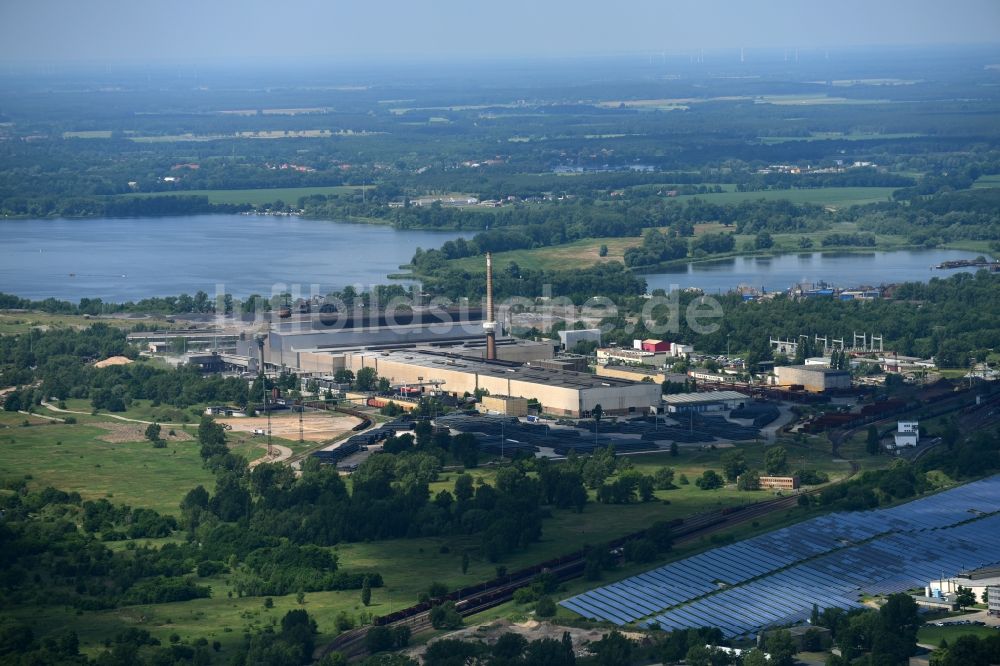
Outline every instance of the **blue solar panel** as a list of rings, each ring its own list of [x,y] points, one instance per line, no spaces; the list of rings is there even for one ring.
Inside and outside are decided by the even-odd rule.
[[[1000,562],[1000,515],[986,515],[1000,511],[1000,475],[887,509],[828,515],[675,562],[559,602],[566,607],[588,617],[596,617],[621,624],[636,621],[645,626],[655,621],[667,630],[683,627],[718,626],[728,636],[737,636],[769,624],[795,622],[807,618],[813,606],[854,608],[861,593],[884,594],[922,585],[930,577],[960,569]],[[721,590],[712,581],[724,581],[731,586]]]

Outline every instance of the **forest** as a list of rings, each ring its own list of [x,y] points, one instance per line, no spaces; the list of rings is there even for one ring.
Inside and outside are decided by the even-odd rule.
[[[648,310],[636,323],[624,319],[630,313],[644,312],[645,299],[619,299],[622,308],[618,316],[601,321],[604,340],[627,346],[636,338],[663,337],[693,345],[700,351],[712,354],[726,353],[727,349],[745,351],[749,363],[774,359],[767,337],[828,336],[849,338],[852,331],[872,331],[885,336],[884,346],[902,355],[934,357],[939,367],[964,368],[974,361],[984,360],[1000,338],[1000,300],[1000,275],[986,271],[973,274],[956,274],[946,278],[934,278],[926,283],[904,283],[896,286],[890,297],[867,301],[843,301],[831,298],[796,299],[783,294],[747,302],[738,294],[713,295],[723,314],[714,333],[694,331],[684,316],[674,323],[672,311],[686,312],[690,304],[702,302],[700,294],[678,293],[676,309],[665,304]]]

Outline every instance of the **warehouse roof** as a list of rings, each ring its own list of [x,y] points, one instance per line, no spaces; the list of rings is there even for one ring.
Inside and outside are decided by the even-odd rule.
[[[734,400],[748,400],[749,398],[744,394],[734,391],[711,391],[707,392],[689,393],[674,394],[663,396],[663,403],[676,405],[683,404],[701,404]]]
[[[406,350],[400,351],[362,352],[365,357],[429,368],[474,373],[484,376],[497,377],[564,388],[581,389],[634,386],[638,383],[622,379],[597,376],[587,373],[551,369],[501,361],[488,361],[445,353]]]
[[[791,365],[789,366],[776,366],[775,370],[782,368],[792,369],[827,374],[849,374],[849,371],[830,368],[826,366],[816,365]]]

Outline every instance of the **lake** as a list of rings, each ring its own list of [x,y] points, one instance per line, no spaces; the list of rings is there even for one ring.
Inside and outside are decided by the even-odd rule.
[[[351,285],[386,284],[388,274],[400,272],[399,265],[408,263],[417,247],[435,248],[461,233],[394,229],[388,226],[337,222],[288,217],[215,214],[169,218],[49,220],[0,220],[0,291],[34,299],[52,297],[75,301],[84,296],[114,302],[203,291],[214,296],[217,283],[224,285],[223,291],[242,297],[253,293],[270,295],[275,283],[300,284],[302,295],[310,295],[310,284],[319,284],[319,294]]]
[[[699,262],[680,267],[673,271],[644,275],[648,285],[648,290],[696,287],[708,293],[724,293],[743,284],[768,291],[784,290],[799,283],[816,283],[822,281],[839,287],[876,286],[883,284],[918,281],[925,282],[934,277],[945,278],[959,270],[975,271],[975,269],[931,270],[931,266],[948,260],[973,259],[979,254],[973,252],[943,249],[853,252],[810,252],[769,256],[740,257]]]
[[[76,301],[85,296],[114,302],[203,291],[214,296],[216,287],[240,297],[253,293],[270,295],[275,285],[299,285],[297,293],[308,296],[314,283],[321,294],[350,285],[368,286],[383,283],[413,256],[416,247],[435,248],[460,233],[393,229],[389,226],[336,222],[289,217],[233,215],[205,215],[170,218],[0,221],[0,291],[34,299],[52,297]],[[976,257],[976,253],[953,250],[906,250],[889,252],[812,252],[764,257],[743,257],[690,264],[672,272],[645,275],[649,288],[698,287],[709,293],[725,292],[742,284],[782,291],[796,283],[824,281],[843,287],[946,277],[955,271],[933,271],[928,267],[946,260]]]

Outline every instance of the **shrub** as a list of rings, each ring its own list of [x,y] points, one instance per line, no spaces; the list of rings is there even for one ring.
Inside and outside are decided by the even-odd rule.
[[[432,626],[436,629],[456,629],[462,626],[462,620],[461,615],[457,612],[454,602],[446,602],[446,603],[433,607],[430,612],[430,618]]]
[[[555,602],[549,596],[542,596],[535,605],[535,614],[540,617],[551,617],[555,615],[557,610]]]

